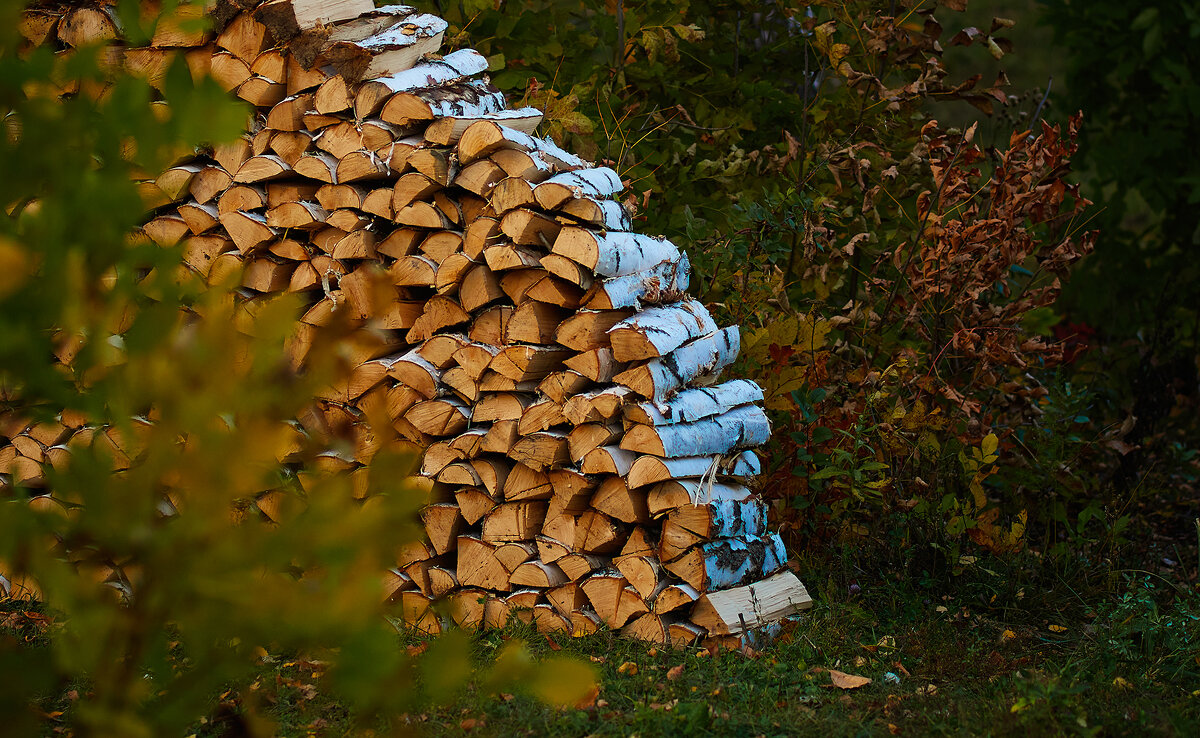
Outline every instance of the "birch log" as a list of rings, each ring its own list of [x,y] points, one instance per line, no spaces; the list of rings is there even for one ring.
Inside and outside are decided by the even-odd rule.
[[[764,393],[757,384],[749,380],[738,379],[710,387],[692,389],[681,391],[664,404],[657,406],[651,402],[625,406],[624,411],[625,420],[632,423],[657,426],[679,423],[691,423],[725,413],[736,406],[762,402]]]
[[[636,273],[595,282],[585,297],[583,303],[588,309],[608,309],[628,307],[639,308],[642,303],[656,304],[681,297],[689,287],[691,266],[686,253],[681,253],[677,260],[665,260]]]
[[[647,497],[648,508],[651,515],[657,517],[674,509],[689,505],[696,505],[702,502],[724,502],[741,503],[752,498],[752,493],[744,485],[722,483],[704,484],[694,479],[675,479],[658,484],[649,490]]]
[[[437,86],[461,81],[476,74],[486,71],[488,64],[486,58],[473,49],[464,49],[448,54],[440,59],[429,59],[398,73],[364,82],[359,89],[355,98],[355,112],[360,117],[365,117],[376,112],[386,99],[392,94]]]
[[[620,191],[623,185],[617,173],[608,167],[597,167],[578,171],[568,172],[556,175],[537,185],[534,192],[537,203],[544,209],[550,211],[557,210],[566,202],[575,197],[607,197]]]
[[[643,310],[613,326],[609,331],[614,358],[619,361],[634,361],[662,357],[687,342],[716,331],[718,327],[702,303],[690,299],[681,302]]]
[[[617,277],[635,274],[652,268],[664,261],[677,261],[680,255],[676,246],[666,239],[658,239],[640,234],[627,232],[613,232],[601,233],[581,228],[563,228],[553,244],[552,253],[560,255],[591,269],[601,277]]]
[[[699,456],[706,454],[727,453],[732,450],[753,447],[766,443],[770,436],[770,424],[762,408],[757,405],[742,405],[721,415],[691,423],[682,423],[659,426],[635,425],[628,429],[620,444],[620,448],[663,457]]]
[[[711,473],[715,467],[716,475],[737,478],[748,478],[758,475],[761,471],[761,466],[757,456],[753,452],[745,451],[729,460],[718,456],[702,456],[696,457],[662,458],[648,455],[636,457],[629,465],[627,470],[624,474],[630,487],[638,487],[673,479],[677,480],[692,477],[699,478]],[[621,453],[631,453],[622,449]]]
[[[692,620],[712,634],[736,634],[774,623],[812,606],[812,601],[805,588],[792,572],[782,572],[761,581],[739,588],[707,593],[700,597],[691,613]]]
[[[585,160],[562,149],[549,140],[535,137],[507,125],[504,122],[488,118],[472,125],[461,136],[458,146],[459,159],[464,165],[499,150],[510,149],[528,152],[539,152],[545,160],[563,170],[581,169],[590,166]]]
[[[386,76],[412,67],[421,56],[438,50],[448,23],[444,20],[431,14],[416,14],[404,18],[402,22],[388,29],[358,41],[336,41],[324,49],[322,56],[332,63],[337,72],[351,82]]]
[[[777,533],[764,537],[749,536],[741,538],[721,539],[701,544],[674,561],[663,563],[668,570],[698,590],[705,591],[735,587],[771,574],[783,567],[787,559],[786,549]]]
[[[715,378],[721,370],[736,358],[740,345],[740,334],[737,326],[731,326],[685,344],[666,356],[629,369],[613,378],[615,383],[626,387],[657,404],[663,404],[672,395],[690,382],[702,377]]]

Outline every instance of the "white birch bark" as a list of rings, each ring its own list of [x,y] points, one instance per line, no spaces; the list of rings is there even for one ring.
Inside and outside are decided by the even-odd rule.
[[[673,298],[686,292],[690,284],[690,262],[686,253],[680,253],[678,259],[662,261],[644,270],[631,274],[596,282],[585,300],[587,305],[602,309],[630,307],[640,309],[642,302],[656,303],[665,298]]]
[[[812,601],[804,586],[792,572],[785,571],[763,580],[739,588],[707,593],[701,597],[692,610],[692,617],[713,635],[737,634],[772,624],[812,606]]]
[[[588,169],[561,173],[552,177],[539,185],[535,192],[535,198],[538,190],[564,187],[571,191],[574,197],[608,197],[620,191],[623,185],[617,173],[609,167],[595,167]]]
[[[493,88],[487,80],[473,79],[466,83],[465,90],[470,92],[465,96],[459,96],[454,99],[438,99],[436,95],[428,94],[418,91],[414,93],[428,104],[434,118],[476,115],[499,111],[506,107],[506,101],[503,93]],[[432,92],[439,88],[427,88]]]
[[[638,457],[633,463],[627,476],[630,486],[639,486],[671,479],[678,481],[690,478],[700,479],[701,491],[697,494],[703,494],[703,486],[708,483],[704,476],[711,474],[716,456],[702,456],[666,458],[645,455]],[[757,476],[761,471],[761,465],[757,455],[749,451],[744,451],[730,459],[718,461],[715,475],[742,479]],[[649,481],[641,482],[641,476],[650,476]],[[652,472],[643,475],[643,471]]]
[[[762,408],[756,405],[742,405],[723,414],[691,423],[682,423],[660,426],[635,426],[627,431],[619,447],[644,453],[648,452],[667,457],[698,456],[710,454],[725,454],[734,449],[750,448],[767,442],[770,437],[770,424]],[[650,444],[656,438],[661,444],[661,449],[650,449]]]
[[[504,125],[502,120],[485,119],[488,125],[495,126],[497,130],[493,131],[494,139],[489,146],[473,153],[473,159],[462,155],[466,152],[459,151],[464,164],[482,157],[502,148],[511,148],[531,152],[539,152],[547,159],[563,169],[583,169],[592,165],[579,157],[564,150],[549,140],[537,137]]]
[[[679,250],[670,241],[630,232],[609,232],[601,233],[580,228],[563,228],[551,251],[593,269],[598,276],[617,277],[629,275],[650,269],[664,261],[676,261],[679,257]]]
[[[587,206],[587,210],[597,210],[586,219],[580,216],[577,211],[568,205],[564,206],[561,211],[562,215],[606,230],[621,231],[628,231],[632,229],[632,222],[628,212],[622,204],[616,200],[591,197],[580,197],[581,205]]]
[[[432,14],[423,13],[408,16],[399,24],[361,40],[352,43],[369,52],[378,53],[416,46],[419,42],[442,35],[449,25],[444,19]],[[406,6],[388,6],[394,8],[402,8]]]
[[[614,357],[617,361],[628,361],[663,356],[689,341],[716,331],[718,327],[705,306],[696,300],[689,299],[682,302],[646,309],[615,325],[607,332],[612,336]],[[619,337],[628,332],[638,345],[627,348]]]
[[[781,538],[774,532],[765,537],[751,536],[715,540],[699,546],[703,561],[705,582],[709,591],[734,587],[762,578],[777,571],[787,563],[787,553]]]
[[[715,386],[683,390],[666,402],[658,406],[649,402],[627,407],[624,412],[625,419],[633,423],[658,426],[679,423],[690,423],[725,413],[729,410],[740,405],[762,402],[764,398],[762,389],[751,380],[736,379]]]
[[[543,112],[533,107],[522,107],[524,108],[506,109],[484,114],[467,116],[455,116],[453,130],[448,136],[451,143],[457,142],[468,128],[475,123],[484,120],[493,121],[527,134],[532,132],[543,119]]]
[[[403,92],[457,82],[473,75],[486,71],[488,67],[487,59],[474,49],[464,49],[448,54],[440,59],[424,61],[407,70],[373,80],[386,86],[393,92]]]
[[[739,504],[752,498],[753,493],[743,485],[715,482],[711,484],[695,479],[677,479],[660,483],[651,488],[647,495],[648,509],[651,515],[656,517],[668,513],[673,509],[687,505],[697,505],[703,502],[728,503]]]
[[[673,510],[667,517],[671,522],[694,533],[711,538],[726,538],[765,535],[767,526],[767,508],[761,499],[753,497],[745,500],[717,499]]]
[[[652,387],[645,396],[654,403],[661,405],[673,394],[697,378],[704,377],[715,379],[723,368],[729,365],[736,357],[740,348],[740,334],[737,326],[731,326],[685,344],[661,359],[653,359],[645,365]],[[614,377],[614,382],[623,385],[622,378],[641,368],[637,367]]]

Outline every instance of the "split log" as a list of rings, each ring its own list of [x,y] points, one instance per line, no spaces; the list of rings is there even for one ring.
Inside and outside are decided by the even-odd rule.
[[[724,504],[729,503],[739,504],[752,498],[752,492],[743,485],[719,483],[706,484],[694,479],[673,479],[656,485],[647,492],[647,502],[650,514],[656,517],[675,509],[690,505],[698,505],[704,503]]]
[[[333,65],[337,72],[351,82],[388,76],[410,68],[425,54],[436,52],[440,47],[447,24],[445,20],[429,14],[415,14],[404,17],[400,23],[364,39],[351,41],[333,40],[334,36],[330,36],[331,42],[321,52],[321,57]]]
[[[536,186],[535,196],[538,204],[547,211],[555,211],[573,197],[608,197],[620,191],[623,186],[619,176],[611,169],[604,166],[557,174]]]
[[[387,122],[402,126],[449,116],[477,115],[502,110],[505,105],[504,95],[484,79],[476,79],[462,83],[398,93],[390,98],[380,110],[380,117]]]
[[[652,604],[660,592],[670,585],[666,572],[655,557],[649,556],[636,556],[619,558],[615,563],[618,569],[647,604]]]
[[[559,567],[553,564],[534,559],[523,563],[514,570],[510,578],[512,586],[524,586],[545,589],[566,584],[569,580]]]
[[[631,461],[625,476],[630,487],[634,488],[674,479],[697,478],[709,475],[738,478],[749,478],[757,475],[762,471],[758,457],[752,451],[744,451],[731,458],[715,456],[684,457],[667,459],[651,456],[640,456]],[[631,452],[621,450],[627,454]]]
[[[723,368],[731,363],[736,358],[739,348],[740,333],[735,325],[685,344],[666,356],[629,369],[614,377],[615,382],[628,388],[657,404],[662,404],[673,394],[689,383],[701,378],[715,379]]]
[[[615,200],[596,199],[591,197],[578,197],[569,200],[560,206],[558,216],[565,224],[572,223],[603,230],[624,231],[633,230],[629,212],[622,203]]]
[[[591,505],[593,509],[620,521],[631,524],[648,523],[650,519],[645,493],[631,491],[622,478],[613,476],[608,478],[601,484],[591,500]]]
[[[744,501],[723,500],[684,506],[671,511],[663,525],[659,549],[659,554],[664,561],[674,560],[696,545],[711,539],[766,535],[767,513],[765,505],[760,500],[752,498]]]
[[[547,474],[518,461],[512,467],[503,483],[503,496],[506,501],[529,500],[542,500],[549,499],[554,493]]]
[[[702,303],[690,299],[681,302],[643,310],[616,324],[608,331],[614,356],[617,361],[626,362],[663,357],[685,343],[716,331],[718,326]]]
[[[663,564],[670,572],[701,592],[738,586],[768,576],[786,565],[787,555],[782,541],[776,533],[765,537],[748,536],[740,538],[720,539],[700,544],[676,559]]]
[[[673,262],[679,260],[679,250],[669,241],[629,232],[611,232],[601,233],[581,228],[570,227],[562,229],[554,243],[552,253],[560,255],[591,269],[599,276],[616,277],[631,275],[652,268],[665,261]]]
[[[458,537],[457,550],[457,564],[456,577],[463,587],[475,587],[506,592],[512,590],[509,581],[510,573],[495,557],[495,547],[476,536],[464,535]]]
[[[678,259],[668,259],[632,274],[595,282],[584,297],[583,305],[590,309],[607,309],[627,307],[639,308],[642,303],[655,304],[678,299],[684,296],[690,282],[690,262],[686,254],[681,252]]]
[[[630,316],[632,311],[626,310],[592,311],[581,310],[571,317],[561,321],[554,333],[554,340],[560,344],[579,352],[585,352],[609,346],[609,329]]]
[[[549,140],[534,137],[512,126],[507,125],[505,121],[490,118],[472,124],[462,133],[458,146],[459,160],[465,164],[479,159],[501,150],[515,150],[527,152],[538,152],[544,160],[563,171],[586,168],[589,164],[577,156],[562,149]]]
[[[738,634],[774,623],[812,606],[812,601],[804,586],[793,573],[787,571],[747,586],[716,592],[711,592],[701,596],[690,614],[695,624],[714,634]]]
[[[670,623],[657,615],[648,612],[641,615],[624,626],[620,635],[649,643],[667,645],[671,644],[671,636],[668,630]]]
[[[458,142],[469,127],[480,121],[488,121],[497,123],[526,134],[531,134],[543,118],[542,112],[535,108],[517,108],[498,111],[481,115],[444,117],[430,124],[425,133],[426,139],[436,145],[449,145]]]
[[[490,543],[514,541],[531,541],[541,528],[544,521],[547,504],[543,501],[503,502],[483,517],[481,539]]]
[[[653,602],[652,609],[655,613],[660,615],[690,606],[698,600],[700,596],[696,589],[687,584],[681,583],[673,583],[662,589]]]
[[[588,453],[580,463],[581,470],[587,474],[612,474],[623,476],[629,474],[634,463],[637,458],[633,453],[614,446],[601,446]]]
[[[530,434],[519,439],[509,452],[509,456],[534,469],[539,471],[552,467],[565,465],[569,462],[567,446],[567,438],[565,433],[552,431],[543,431]]]
[[[666,457],[700,456],[717,453],[725,454],[733,450],[753,447],[766,443],[770,437],[770,424],[762,408],[757,405],[742,405],[723,414],[691,423],[680,423],[659,426],[633,425],[626,432],[619,447],[640,453]]]
[[[631,423],[657,426],[678,423],[693,423],[700,420],[723,414],[737,406],[762,402],[763,390],[752,381],[739,379],[713,386],[681,391],[664,404],[644,403],[627,406],[624,410],[624,418]]]

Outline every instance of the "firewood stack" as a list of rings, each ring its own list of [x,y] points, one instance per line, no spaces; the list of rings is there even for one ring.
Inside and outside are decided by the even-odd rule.
[[[329,462],[352,473],[380,449],[367,418],[388,417],[401,438],[418,449],[431,503],[421,512],[428,539],[405,547],[386,587],[411,624],[435,632],[451,621],[466,627],[498,627],[513,613],[547,631],[588,633],[604,625],[655,643],[692,643],[708,637],[729,645],[811,604],[751,484],[761,467],[753,450],[770,436],[760,388],[749,380],[718,381],[739,350],[738,327],[719,328],[702,303],[688,298],[688,257],[667,239],[633,233],[619,176],[532,135],[543,115],[533,108],[511,109],[485,73],[489,62],[471,48],[440,54],[446,21],[404,5],[375,8],[370,0],[231,0],[217,4],[215,33],[194,33],[179,24],[161,24],[148,48],[122,48],[111,6],[72,4],[26,11],[21,29],[32,44],[58,44],[63,55],[88,42],[112,41],[111,56],[157,85],[177,54],[257,109],[244,138],[183,160],[155,180],[155,209],[143,232],[158,244],[184,243],[186,265],[214,285],[241,273],[241,295],[249,302],[280,292],[301,293],[311,304],[297,328],[291,359],[303,370],[315,328],[337,318],[350,319],[367,335],[349,382],[329,390],[300,421],[306,433],[328,443],[350,437],[355,452],[330,451]],[[6,418],[0,470],[14,486],[39,487],[43,465],[67,458],[68,439],[110,437],[65,414],[58,423],[33,425]],[[131,462],[137,457],[136,441],[111,439]],[[266,493],[259,505],[269,518],[276,493]]]

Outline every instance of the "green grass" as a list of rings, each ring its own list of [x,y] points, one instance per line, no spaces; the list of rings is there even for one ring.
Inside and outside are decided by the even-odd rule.
[[[595,704],[585,709],[554,709],[513,688],[510,693],[487,694],[471,685],[440,703],[383,722],[380,734],[407,727],[431,736],[481,735],[508,736],[656,736],[1059,735],[1200,735],[1200,593],[1145,574],[1120,577],[1116,591],[1083,597],[1079,581],[1057,575],[1058,586],[1032,579],[1022,586],[1015,570],[997,571],[979,563],[941,594],[908,578],[862,584],[857,595],[831,580],[813,610],[762,652],[709,654],[701,649],[652,648],[605,633],[583,638],[545,637],[522,625],[474,638],[478,662],[485,667],[507,641],[523,639],[536,654],[569,654],[596,664],[602,683]],[[313,684],[311,666],[278,667],[273,680],[289,686],[279,690],[273,713],[282,735],[341,734],[350,730],[350,713],[313,690],[298,691],[294,684]],[[829,668],[870,678],[872,683],[849,691],[832,686]]]
[[[584,638],[546,637],[521,624],[471,637],[476,663],[484,670],[507,643],[522,639],[536,656],[569,655],[595,665],[601,688],[592,706],[562,710],[542,704],[513,684],[489,694],[478,681],[402,715],[357,719],[352,709],[328,696],[321,662],[271,657],[250,689],[214,696],[215,710],[195,726],[198,737],[243,734],[242,705],[250,699],[275,722],[268,730],[283,736],[413,733],[434,736],[658,736],[1057,735],[1200,735],[1200,596],[1193,572],[1112,572],[1099,567],[1062,570],[1030,556],[976,561],[960,573],[939,578],[910,570],[871,575],[855,569],[862,558],[822,561],[823,582],[815,570],[801,573],[818,598],[815,607],[761,652],[711,654],[699,648],[651,648],[606,632]],[[38,622],[9,619],[6,635],[18,635],[36,649]],[[869,678],[871,683],[850,691],[832,685],[829,669]],[[68,694],[49,697],[42,709],[70,711],[72,699]],[[421,649],[421,637],[404,633],[398,646]]]

